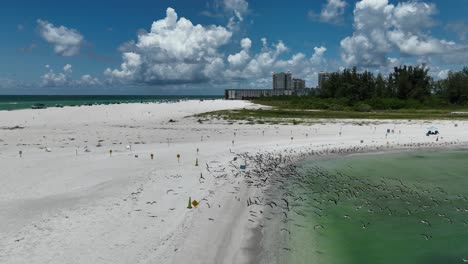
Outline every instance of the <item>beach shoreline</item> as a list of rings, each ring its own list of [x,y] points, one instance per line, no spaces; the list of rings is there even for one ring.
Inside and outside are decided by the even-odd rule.
[[[284,200],[284,189],[278,186],[265,185],[262,191],[265,195],[261,198],[266,200],[257,210],[261,212],[256,225],[243,227],[251,232],[251,240],[255,241],[259,244],[251,246],[251,250],[247,254],[249,261],[245,263],[288,263],[280,260],[293,249],[288,247],[288,242],[290,234],[288,223],[284,218],[281,222],[279,218],[273,219],[267,224],[265,220],[265,215],[272,212],[268,206],[269,199],[264,197],[269,197],[271,201],[279,201]],[[280,175],[288,174],[287,172],[296,167],[307,162],[311,162],[325,160],[343,159],[356,156],[377,155],[384,155],[402,153],[435,152],[455,150],[466,150],[468,147],[468,142],[450,142],[450,144],[435,144],[425,145],[417,143],[409,144],[405,147],[401,146],[391,147],[386,145],[376,146],[369,146],[365,148],[358,146],[350,147],[346,149],[324,149],[325,153],[312,153],[310,148],[304,147],[301,153],[290,155],[291,159],[286,164],[282,164],[279,170],[275,171],[271,178],[277,177],[286,181],[288,179]],[[249,163],[253,169],[263,168],[267,165],[272,164],[254,164],[250,159]],[[259,192],[247,194],[249,198],[252,197]],[[273,153],[264,153],[261,155],[276,155]],[[290,209],[282,208],[282,210],[289,213]],[[258,173],[256,177],[262,177]],[[294,151],[292,149],[285,151]],[[280,252],[284,249],[284,253]]]
[[[293,206],[291,212],[296,210],[301,214],[292,214],[291,224],[276,228],[287,228],[291,235],[291,242],[285,244],[292,249],[291,259],[279,263],[303,263],[303,259],[311,259],[307,252],[314,251],[315,263],[328,263],[332,262],[361,263],[379,260],[380,252],[385,253],[385,247],[376,247],[371,244],[387,244],[398,243],[389,233],[398,232],[400,241],[412,240],[416,246],[401,254],[400,259],[406,256],[412,260],[404,263],[420,263],[415,260],[419,247],[422,249],[419,256],[422,262],[432,258],[437,259],[439,255],[446,259],[461,260],[465,252],[451,253],[434,247],[432,252],[426,238],[421,237],[420,233],[433,235],[435,244],[445,240],[445,233],[439,229],[446,223],[447,233],[457,234],[456,229],[465,230],[463,209],[455,219],[459,206],[451,203],[458,200],[462,205],[466,199],[466,190],[463,185],[466,167],[463,163],[467,156],[466,145],[461,148],[457,146],[453,147],[437,146],[429,148],[399,149],[395,151],[363,152],[322,157],[315,159],[306,159],[295,165],[300,169],[291,173],[290,188],[277,188],[276,200],[291,192],[293,200],[300,199],[299,203]],[[408,232],[408,237],[402,235],[403,230],[408,230],[407,225],[422,227],[419,231]],[[424,221],[420,224],[420,219],[428,219],[434,225],[423,231]],[[387,218],[388,233],[380,233]],[[349,242],[367,241],[360,247]],[[356,238],[348,233],[353,227],[356,231]],[[349,179],[363,184],[349,185]],[[425,213],[427,208],[432,208],[436,213]],[[427,207],[428,202],[434,201],[433,207]],[[316,178],[324,180],[326,184],[322,185]],[[362,220],[369,225],[361,228]],[[407,194],[416,196],[408,200]],[[314,215],[316,208],[321,215]],[[402,187],[410,191],[404,194]],[[373,191],[377,192],[370,195],[365,193]],[[444,221],[440,221],[441,215],[445,217]],[[460,221],[457,227],[451,225]],[[350,187],[353,192],[346,193]],[[300,259],[301,254],[308,257]],[[443,200],[445,205],[437,203]],[[306,201],[317,201],[311,204]],[[361,254],[369,251],[369,255]],[[297,183],[298,191],[294,190]]]
[[[193,115],[211,111],[259,107],[248,102],[218,100],[201,102],[197,100],[174,103],[105,105],[84,107],[67,107],[56,109],[5,111],[0,112],[2,127],[15,129],[3,129],[0,138],[0,203],[5,210],[0,214],[0,221],[7,224],[0,231],[0,263],[152,263],[180,263],[187,261],[194,263],[259,263],[274,259],[276,255],[262,256],[261,213],[266,205],[260,201],[266,186],[255,187],[247,181],[255,179],[252,171],[259,167],[252,162],[247,162],[247,170],[239,172],[243,154],[253,157],[260,155],[276,157],[281,154],[296,163],[308,151],[324,151],[322,156],[334,149],[355,149],[380,146],[384,149],[407,145],[443,146],[452,141],[451,147],[467,146],[467,138],[463,132],[468,125],[466,121],[391,121],[363,126],[352,120],[336,120],[309,125],[249,125],[223,120],[201,120]],[[434,137],[425,137],[424,129],[431,125],[439,125],[441,133],[439,141]],[[201,205],[192,209],[186,209],[189,198],[196,199]],[[385,131],[389,128],[402,132],[385,136]],[[250,171],[252,179],[244,177]]]
[[[82,107],[102,105],[125,104],[139,103],[143,104],[177,102],[192,100],[218,100],[222,98],[222,96],[196,96],[182,95],[180,96],[170,95],[107,95],[0,95],[0,111],[13,111],[29,109],[65,108],[68,107]]]

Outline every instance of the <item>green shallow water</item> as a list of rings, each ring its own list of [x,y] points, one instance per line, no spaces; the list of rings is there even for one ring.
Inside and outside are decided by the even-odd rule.
[[[328,160],[308,161],[300,164],[297,175],[289,183],[288,189],[293,195],[290,214],[291,218],[287,225],[291,233],[286,245],[292,251],[285,251],[282,257],[281,263],[341,263],[345,264],[380,263],[384,264],[389,263],[413,264],[418,263],[464,263],[463,259],[468,259],[468,182],[468,151],[459,150],[455,151],[421,152],[390,154],[370,154],[345,157]]]

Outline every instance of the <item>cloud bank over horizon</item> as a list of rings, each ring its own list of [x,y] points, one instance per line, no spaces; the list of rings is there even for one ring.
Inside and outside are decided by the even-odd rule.
[[[154,20],[147,30],[139,30],[136,38],[118,43],[119,65],[110,65],[89,72],[72,62],[83,57],[83,47],[88,44],[82,31],[66,25],[56,25],[44,19],[36,19],[37,34],[53,51],[64,67],[56,72],[49,65],[38,83],[41,87],[140,85],[163,87],[215,86],[220,88],[241,85],[247,87],[270,87],[272,72],[291,71],[294,76],[305,79],[309,87],[314,86],[319,71],[336,71],[348,67],[356,67],[360,70],[387,73],[394,67],[404,64],[425,64],[432,68],[431,75],[436,79],[445,78],[450,70],[462,67],[468,60],[468,44],[466,40],[467,27],[462,19],[442,26],[436,18],[440,11],[434,2],[412,0],[392,3],[387,0],[361,0],[352,5],[348,0],[326,0],[303,14],[316,22],[309,30],[313,35],[314,29],[322,24],[339,28],[349,24],[351,32],[340,36],[338,43],[330,44],[308,45],[307,49],[297,50],[297,43],[289,38],[268,40],[266,36],[256,34],[249,36],[249,28],[255,27],[255,22],[262,11],[255,10],[255,6],[246,0],[213,0],[212,4],[208,4],[202,15],[211,17],[215,23],[195,23],[189,17],[179,16],[175,8],[167,7],[163,16]],[[436,36],[431,29],[439,27],[456,33],[458,40]],[[12,79],[0,76],[1,87],[12,85]],[[17,32],[23,32],[28,29],[22,24],[17,24]],[[34,42],[34,48],[23,53],[32,53],[41,46]],[[74,69],[79,69],[78,77],[73,77]]]

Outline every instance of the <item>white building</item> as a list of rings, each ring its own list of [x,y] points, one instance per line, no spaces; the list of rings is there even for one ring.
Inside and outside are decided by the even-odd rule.
[[[289,95],[293,95],[293,91],[291,90],[283,90],[275,89],[277,90],[269,89],[229,89],[225,90],[225,99],[232,100],[245,100],[254,98],[265,97],[278,96]]]
[[[293,86],[292,79],[292,75],[290,72],[284,73],[286,72],[283,72],[279,73],[274,73],[273,76],[273,89],[276,90],[292,90]]]
[[[305,81],[306,80],[295,78],[293,78],[293,90],[296,91],[304,90],[306,88]]]
[[[273,77],[273,89],[225,89],[225,99],[234,100],[245,100],[249,99],[262,97],[281,96],[303,96],[308,94],[311,90],[305,88],[305,80],[299,79],[293,79],[291,72],[283,73],[274,73],[272,77]]]
[[[329,79],[331,74],[326,72],[320,72],[318,75],[318,88],[321,89],[324,82],[325,82]]]

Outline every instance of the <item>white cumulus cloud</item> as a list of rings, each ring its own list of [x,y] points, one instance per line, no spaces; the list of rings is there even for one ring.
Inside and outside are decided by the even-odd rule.
[[[64,26],[55,27],[52,23],[44,20],[39,19],[37,20],[39,33],[42,38],[46,41],[54,46],[54,50],[56,54],[63,56],[73,56],[79,54],[80,48],[84,41],[84,38],[77,30],[68,28]]]
[[[338,24],[342,22],[343,22],[343,18],[345,11],[346,8],[348,4],[345,0],[327,0],[327,1],[324,5],[321,10],[318,14],[314,11],[312,10],[309,11],[309,15],[312,19],[316,19],[322,22],[334,24]]]
[[[228,61],[231,57],[230,65],[231,67],[227,69],[225,74],[226,78],[240,79],[255,78],[263,78],[270,75],[275,68],[275,64],[280,61],[280,55],[287,51],[288,49],[284,43],[280,40],[277,44],[270,47],[266,39],[262,38],[263,47],[261,51],[255,55],[243,58],[242,64],[235,64],[231,63],[232,59],[237,57],[246,52],[245,48],[238,53],[233,55],[228,56]]]
[[[441,70],[438,72],[437,73],[435,77],[435,78],[439,80],[442,79],[446,79],[448,77],[450,70],[446,69],[445,70]]]
[[[315,64],[319,64],[324,62],[324,55],[327,50],[328,49],[322,46],[320,47],[314,47],[314,52],[311,58],[311,62]]]
[[[82,75],[80,79],[77,82],[78,85],[85,86],[92,86],[101,85],[101,84],[100,80],[96,77],[91,76],[93,75],[86,74],[84,75]]]
[[[228,56],[227,59],[230,65],[234,68],[241,67],[245,65],[246,63],[250,58],[249,52],[251,45],[251,41],[249,38],[245,38],[241,40],[241,45],[242,49],[239,53],[233,54]]]
[[[68,86],[71,82],[71,77],[72,67],[70,64],[66,64],[63,68],[63,72],[57,72],[57,73],[52,69],[49,67],[45,67],[49,70],[41,77],[42,81],[42,85],[48,87]]]
[[[344,64],[348,66],[369,67],[377,67],[385,65],[389,62],[388,54],[396,52],[406,56],[416,56],[414,57],[436,55],[445,60],[450,60],[453,54],[462,55],[463,46],[452,41],[437,38],[432,36],[427,29],[434,25],[432,16],[437,13],[437,9],[435,5],[419,1],[413,1],[401,2],[396,5],[391,4],[386,0],[362,0],[357,2],[354,11],[354,31],[353,35],[345,38],[341,41],[341,56]]]
[[[327,2],[320,14],[320,19],[325,22],[337,23],[342,21],[342,17],[344,13],[345,9],[347,5],[346,1],[342,0],[327,0]]]
[[[223,0],[223,3],[226,10],[234,12],[234,13],[238,19],[242,21],[243,20],[243,16],[248,10],[248,2],[245,0]]]
[[[248,80],[247,84],[243,83],[243,86],[257,88],[261,87],[266,88],[271,88],[271,73],[277,72],[291,71],[295,77],[302,78],[306,80],[309,87],[313,86],[316,82],[317,78],[317,73],[323,70],[329,70],[329,64],[324,57],[327,47],[315,47],[313,52],[309,58],[305,54],[300,52],[293,54],[290,58],[285,58],[286,52],[290,50],[281,40],[273,45],[269,45],[267,39],[262,37],[261,41],[263,46],[259,53],[254,54],[243,46],[241,45],[242,50],[238,53],[228,56],[229,64],[224,74],[225,80]],[[248,51],[249,58],[240,56]],[[232,62],[234,58],[238,58],[238,64]],[[248,44],[250,48],[251,43]]]
[[[222,4],[223,4],[224,8],[228,13],[232,14],[229,20],[229,22],[227,26],[230,30],[235,30],[239,28],[239,25],[244,19],[245,14],[248,12],[248,2],[245,0],[223,0]]]
[[[252,45],[252,41],[248,38],[243,38],[241,41],[241,47],[246,50],[250,49],[251,45]]]
[[[66,64],[63,68],[61,72],[56,72],[48,65],[44,65],[47,71],[41,78],[41,85],[45,87],[59,87],[80,86],[89,86],[102,85],[99,79],[88,74],[83,75],[80,79],[76,80],[72,79],[73,68],[71,64]]]
[[[150,32],[140,34],[133,47],[133,51],[127,51],[122,54],[123,63],[119,69],[106,69],[105,74],[109,79],[117,81],[153,84],[190,83],[204,82],[218,76],[217,69],[222,69],[224,62],[218,49],[230,40],[232,33],[222,26],[211,26],[193,25],[189,19],[179,17],[173,8],[167,8],[165,18],[156,21],[152,24]]]
[[[63,67],[63,71],[68,74],[71,74],[72,72],[72,65],[68,64],[67,64]]]

